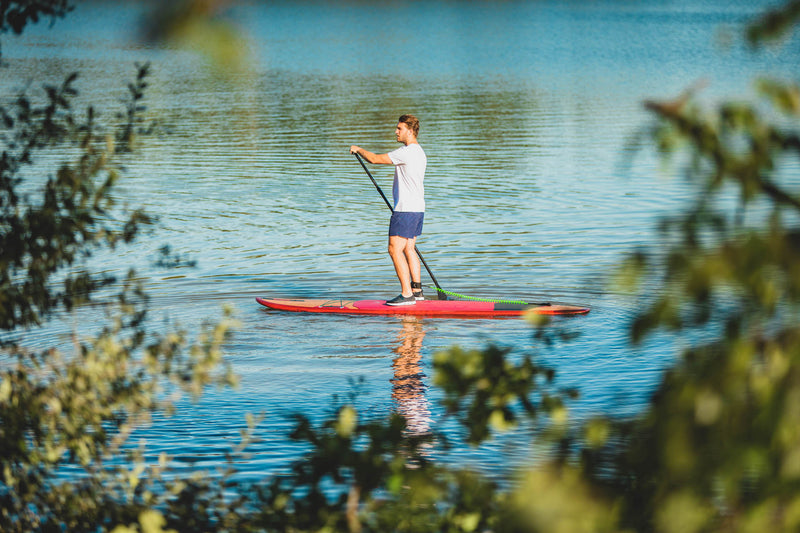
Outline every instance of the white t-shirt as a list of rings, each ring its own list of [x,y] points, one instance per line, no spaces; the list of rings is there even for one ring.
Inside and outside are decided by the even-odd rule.
[[[424,179],[427,161],[424,151],[418,143],[412,143],[387,153],[395,167],[394,175],[393,188],[394,210],[402,212],[425,212]]]

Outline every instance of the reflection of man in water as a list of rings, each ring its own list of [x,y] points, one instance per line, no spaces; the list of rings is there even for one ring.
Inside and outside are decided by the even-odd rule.
[[[397,355],[393,362],[394,376],[392,380],[393,385],[392,398],[398,403],[398,411],[406,420],[408,432],[414,435],[422,435],[428,433],[430,429],[430,412],[425,394],[425,386],[422,380],[425,376],[420,367],[422,341],[425,335],[422,321],[416,316],[403,317],[402,328],[398,335],[398,346],[393,350]]]

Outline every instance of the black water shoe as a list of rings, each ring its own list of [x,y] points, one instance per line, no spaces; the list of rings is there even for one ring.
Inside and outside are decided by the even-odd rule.
[[[416,299],[413,295],[409,297],[405,297],[401,294],[393,299],[386,301],[387,305],[395,306],[414,305],[416,304]]]

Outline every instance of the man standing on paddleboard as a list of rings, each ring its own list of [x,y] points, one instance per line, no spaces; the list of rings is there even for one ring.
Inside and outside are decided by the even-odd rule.
[[[393,194],[394,208],[390,222],[388,250],[401,285],[401,294],[385,303],[389,305],[412,305],[423,298],[420,261],[415,251],[416,238],[421,234],[425,210],[424,189],[424,178],[427,162],[426,155],[417,141],[419,130],[419,121],[414,115],[404,114],[399,118],[395,132],[396,138],[404,146],[385,154],[376,154],[354,145],[350,147],[350,153],[359,155],[372,164],[394,164]]]

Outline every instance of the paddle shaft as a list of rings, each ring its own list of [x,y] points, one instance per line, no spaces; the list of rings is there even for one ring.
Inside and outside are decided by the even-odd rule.
[[[366,166],[362,158],[356,152],[355,156],[370,179],[380,194],[390,211],[394,214],[394,209],[386,196]],[[443,290],[436,279],[417,246],[415,245],[415,251],[437,289],[443,292]]]

